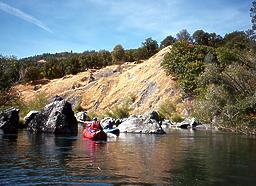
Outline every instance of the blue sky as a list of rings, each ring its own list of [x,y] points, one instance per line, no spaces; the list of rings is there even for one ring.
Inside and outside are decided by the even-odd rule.
[[[252,1],[250,0],[213,0],[209,1],[205,0],[0,0],[0,54],[5,55],[13,55],[19,58],[44,53],[53,53],[67,51],[81,52],[87,50],[95,50],[106,49],[111,51],[116,44],[122,44],[125,49],[132,48],[138,48],[146,38],[151,37],[159,42],[169,35],[175,36],[181,29],[187,29],[191,34],[198,29],[202,29],[208,32],[215,32],[223,36],[226,33],[238,30],[246,30],[251,27],[249,13]]]

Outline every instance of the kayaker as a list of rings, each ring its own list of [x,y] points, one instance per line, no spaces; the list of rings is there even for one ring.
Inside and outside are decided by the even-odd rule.
[[[103,130],[102,125],[101,127],[99,120],[98,122],[97,117],[94,117],[92,122],[89,127],[90,127],[91,130],[95,130],[95,131],[99,130]]]

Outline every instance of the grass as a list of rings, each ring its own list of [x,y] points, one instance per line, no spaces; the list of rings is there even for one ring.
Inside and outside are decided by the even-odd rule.
[[[166,119],[170,120],[174,122],[180,122],[184,120],[182,116],[180,115],[182,114],[177,113],[176,109],[176,105],[169,100],[165,100],[162,104],[160,104],[158,112],[161,119]]]
[[[28,112],[32,110],[36,110],[39,111],[45,106],[49,103],[48,99],[45,93],[39,93],[35,98],[27,103],[22,103],[20,107],[20,114],[21,118],[25,117]]]
[[[120,105],[112,107],[109,111],[105,112],[104,116],[110,117],[115,119],[119,119],[126,118],[130,116],[130,111],[132,110],[130,106],[133,103],[131,98],[129,97],[130,98],[125,98],[120,104]]]

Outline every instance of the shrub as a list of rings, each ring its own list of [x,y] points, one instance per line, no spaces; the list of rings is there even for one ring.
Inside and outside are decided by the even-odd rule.
[[[77,101],[73,108],[74,112],[80,112],[84,110],[81,105],[81,99]]]
[[[115,119],[120,119],[129,117],[130,115],[130,113],[129,113],[131,110],[128,105],[122,105],[118,106],[115,106],[104,114],[107,116]]]
[[[165,118],[171,120],[173,113],[177,112],[176,111],[176,107],[173,103],[169,101],[167,101],[163,102],[162,104],[160,104],[158,112],[161,119],[162,117],[162,119]]]
[[[205,64],[205,60],[207,55],[211,54],[215,55],[215,50],[211,47],[204,46],[198,45],[193,45],[187,42],[183,41],[180,41],[175,43],[170,51],[165,57],[161,65],[165,70],[167,74],[176,76],[181,86],[185,93],[193,93],[193,92],[197,87],[197,78],[204,70]]]
[[[171,117],[171,121],[176,122],[182,122],[184,120],[182,116],[181,115],[177,113],[173,113],[173,115]]]
[[[45,93],[39,93],[34,99],[26,103],[23,103],[20,108],[20,115],[21,117],[25,117],[28,112],[32,110],[36,110],[38,111],[40,110],[49,103],[48,99]]]
[[[161,104],[160,104],[158,112],[161,120],[163,119],[167,119],[172,121],[175,122],[180,122],[184,120],[182,116],[178,113],[177,113],[176,109],[176,105],[172,102],[168,100],[165,101]]]

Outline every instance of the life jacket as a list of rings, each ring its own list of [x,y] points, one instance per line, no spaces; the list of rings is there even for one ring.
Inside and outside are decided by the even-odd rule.
[[[99,121],[93,121],[91,125],[90,124],[90,129],[93,130],[101,130],[102,128]]]

